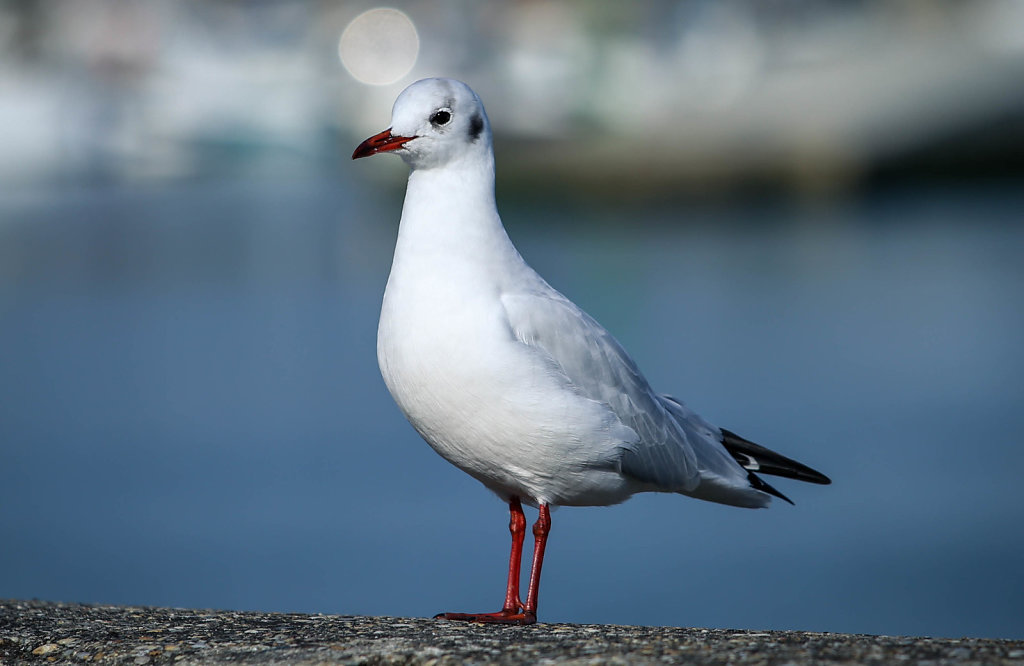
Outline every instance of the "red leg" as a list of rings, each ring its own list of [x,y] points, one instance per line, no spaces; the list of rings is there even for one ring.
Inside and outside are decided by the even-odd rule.
[[[513,498],[510,502],[510,517],[509,528],[512,538],[512,543],[509,561],[509,567],[506,594],[502,611],[518,611],[524,606],[519,598],[519,592],[522,550],[526,531],[526,518],[518,498]]]
[[[525,606],[519,599],[519,589],[522,549],[525,536],[526,520],[519,498],[513,498],[510,502],[510,520],[509,527],[512,538],[507,587],[504,605],[501,611],[490,613],[440,613],[435,618],[486,623],[524,624],[532,624],[536,622],[537,588],[539,584],[540,567],[547,535],[550,528],[550,519],[547,505],[541,505],[541,515],[534,527],[535,541],[534,560],[532,565],[528,599]]]
[[[545,548],[551,524],[549,506],[545,504],[540,504],[538,520],[533,527],[535,542],[527,600],[525,605],[524,612],[532,615],[535,621],[538,602],[539,586]]]

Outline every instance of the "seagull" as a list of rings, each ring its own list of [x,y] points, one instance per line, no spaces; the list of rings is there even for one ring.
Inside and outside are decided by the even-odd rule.
[[[390,273],[383,298],[377,338],[377,356],[382,377],[395,402],[416,431],[443,458],[481,482],[509,505],[512,542],[504,604],[496,613],[439,613],[440,619],[524,625],[536,623],[541,569],[551,523],[550,508],[556,506],[605,506],[620,503],[638,492],[667,492],[739,507],[765,508],[774,497],[793,502],[758,476],[763,473],[821,484],[831,483],[823,474],[706,421],[678,399],[655,392],[624,348],[596,321],[550,285],[526,263],[509,238],[498,214],[494,195],[495,167],[490,123],[481,100],[469,86],[455,79],[431,78],[415,82],[401,93],[392,107],[391,127],[365,140],[353,151],[353,160],[387,152],[400,156],[411,169]],[[522,504],[538,508],[532,563],[525,603],[520,596],[520,568],[527,523]]]

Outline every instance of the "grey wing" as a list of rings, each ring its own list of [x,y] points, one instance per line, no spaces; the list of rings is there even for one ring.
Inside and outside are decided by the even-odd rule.
[[[513,333],[519,341],[546,355],[584,397],[606,404],[622,423],[638,434],[638,441],[624,444],[619,464],[621,473],[665,491],[689,492],[701,484],[701,466],[697,458],[697,448],[704,448],[691,440],[697,433],[687,433],[654,392],[629,355],[603,327],[563,296],[553,290],[549,293],[505,294],[502,299]]]
[[[751,487],[749,474],[726,447],[722,444],[723,438],[722,430],[713,425],[676,398],[663,394],[658,397],[660,402],[674,418],[694,446],[700,469],[705,477],[711,477],[739,487],[745,490]]]

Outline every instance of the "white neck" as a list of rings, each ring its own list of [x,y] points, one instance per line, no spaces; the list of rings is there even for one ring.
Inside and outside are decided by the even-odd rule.
[[[462,272],[477,267],[489,276],[502,275],[501,271],[494,271],[494,264],[504,264],[511,269],[517,264],[522,265],[522,260],[509,239],[499,217],[494,200],[494,161],[490,150],[483,150],[451,163],[442,168],[415,169],[410,173],[392,270],[393,275],[405,263],[433,264],[431,271],[443,270],[455,263]]]

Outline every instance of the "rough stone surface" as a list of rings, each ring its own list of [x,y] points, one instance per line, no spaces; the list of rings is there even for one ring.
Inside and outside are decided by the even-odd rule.
[[[780,631],[769,632],[602,625],[540,624],[527,627],[487,626],[421,619],[192,610],[89,605],[10,600],[0,602],[0,664],[46,662],[121,664],[210,664],[233,663],[270,664],[402,664],[443,665],[468,663],[529,664],[738,664],[779,665],[808,663],[823,664],[1024,664],[1024,641],[916,638]]]

